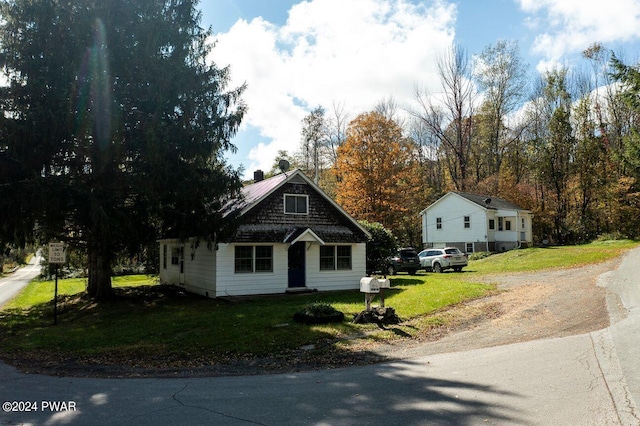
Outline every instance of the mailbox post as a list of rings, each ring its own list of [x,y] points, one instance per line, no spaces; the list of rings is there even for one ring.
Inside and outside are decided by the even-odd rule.
[[[365,299],[366,309],[355,316],[353,323],[376,323],[380,325],[385,324],[398,324],[402,321],[395,313],[394,309],[390,307],[388,308],[384,306],[384,288],[390,288],[390,282],[387,278],[365,277],[360,280],[360,291],[365,294]],[[380,306],[372,308],[371,303],[374,299],[376,294],[380,295]]]
[[[54,299],[54,325],[58,324],[57,323],[57,308],[58,286],[58,278],[59,264],[64,264],[66,261],[66,254],[63,242],[57,243],[53,242],[49,243],[48,256],[48,262],[51,264],[55,264],[55,276]]]
[[[378,279],[380,291],[379,293],[380,295],[380,307],[385,307],[384,296],[384,289],[386,288],[390,288],[390,283],[389,279],[385,278],[381,279]]]
[[[387,278],[381,279],[374,277],[365,277],[360,280],[360,291],[365,294],[366,311],[371,311],[371,303],[375,297],[376,293],[380,295],[380,307],[384,307],[384,288],[390,288],[390,282]]]

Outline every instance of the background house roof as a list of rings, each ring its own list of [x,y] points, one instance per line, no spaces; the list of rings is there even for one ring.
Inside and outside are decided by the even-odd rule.
[[[452,192],[480,206],[488,209],[497,210],[526,210],[521,207],[511,202],[499,197],[468,193],[462,192],[454,191]],[[490,199],[489,203],[485,202]]]

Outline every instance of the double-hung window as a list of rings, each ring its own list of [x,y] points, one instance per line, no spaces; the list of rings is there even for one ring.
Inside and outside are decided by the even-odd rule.
[[[235,250],[234,269],[235,273],[273,272],[273,246],[235,246]]]
[[[172,247],[171,252],[171,264],[174,265],[178,265],[183,256],[183,248],[181,247]]]
[[[284,210],[286,214],[293,214],[304,215],[308,214],[308,195],[288,194],[284,194]]]
[[[320,270],[352,270],[352,246],[330,245],[320,246]]]
[[[471,223],[470,222],[470,216],[464,216],[464,228],[466,229],[470,228]]]

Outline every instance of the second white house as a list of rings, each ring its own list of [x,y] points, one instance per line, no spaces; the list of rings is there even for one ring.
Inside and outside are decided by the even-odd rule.
[[[458,247],[461,251],[469,253],[479,251],[504,251],[516,248],[533,246],[532,224],[533,213],[501,198],[460,192],[449,192],[421,212],[422,228],[422,242],[424,248],[433,247],[439,248],[447,246]]]

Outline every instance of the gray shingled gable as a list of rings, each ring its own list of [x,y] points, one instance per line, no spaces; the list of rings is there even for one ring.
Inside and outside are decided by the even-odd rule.
[[[321,239],[327,242],[358,242],[369,237],[369,233],[351,216],[298,169],[245,186],[242,190],[242,196],[238,200],[234,200],[225,207],[225,216],[234,212],[239,213],[241,218],[233,240],[248,242],[252,240],[256,242],[281,241],[290,233],[300,227],[312,229]],[[314,206],[310,206],[309,217],[300,218],[302,223],[292,223],[290,221],[301,222],[289,217],[283,222],[279,222],[278,215],[282,216],[281,207],[276,207],[280,202],[281,192],[286,188],[292,189],[291,184],[300,188],[308,188],[308,194],[314,194],[318,197],[316,201],[324,205],[323,209],[329,209],[335,212],[324,218],[331,223],[318,222],[317,217],[313,224],[307,223],[311,218]],[[278,200],[273,199],[277,194]]]
[[[526,210],[521,207],[502,198],[491,196],[476,194],[454,191],[452,192],[482,207],[493,210]],[[484,201],[488,199],[492,200],[488,204]]]

